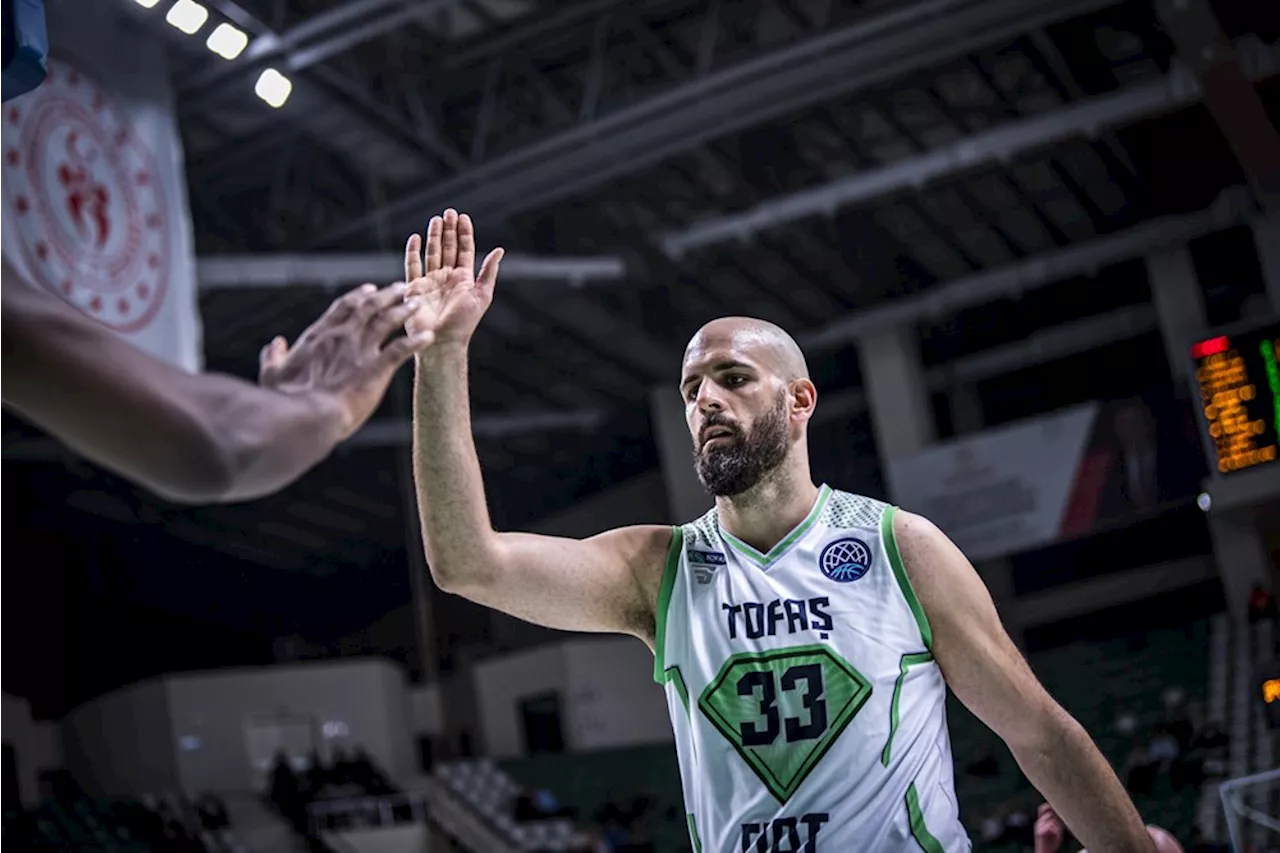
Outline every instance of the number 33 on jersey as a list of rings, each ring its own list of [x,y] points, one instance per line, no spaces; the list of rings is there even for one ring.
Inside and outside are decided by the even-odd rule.
[[[665,687],[675,735],[692,844],[698,853],[841,853],[845,851],[954,853],[971,849],[958,815],[945,713],[946,686],[931,653],[931,632],[902,566],[893,537],[893,506],[823,486],[809,516],[765,555],[719,528],[715,511],[675,531],[659,595],[655,677]]]

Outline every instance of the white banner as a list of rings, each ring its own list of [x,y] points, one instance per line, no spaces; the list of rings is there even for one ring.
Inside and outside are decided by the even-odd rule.
[[[1079,503],[1074,498],[1085,455],[1101,406],[1090,403],[940,444],[912,456],[891,460],[888,466],[889,489],[896,504],[931,519],[973,560],[989,559],[1050,544],[1061,537],[1069,510]]]
[[[50,3],[47,10],[52,59],[45,84],[3,106],[3,227],[0,231],[3,256],[28,278],[99,321],[144,350],[188,370],[200,370],[202,359],[193,249],[182,156],[163,49],[158,34],[143,31],[111,3]]]

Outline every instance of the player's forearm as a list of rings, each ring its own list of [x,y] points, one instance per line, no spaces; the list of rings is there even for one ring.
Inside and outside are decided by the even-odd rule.
[[[433,346],[418,355],[416,362],[413,421],[413,454],[416,491],[427,559],[435,581],[444,589],[455,591],[484,581],[482,574],[494,566],[497,539],[487,508],[481,471],[471,429],[466,348],[452,345]]]
[[[16,286],[5,289],[3,333],[4,399],[26,418],[90,460],[143,485],[170,500],[193,503],[247,500],[286,485],[330,452],[341,433],[340,410],[309,398],[290,397],[229,376],[186,373],[139,351],[98,325],[44,296]]]
[[[195,378],[210,386],[201,390],[201,401],[207,412],[209,455],[219,461],[223,475],[216,501],[243,501],[269,494],[292,483],[330,454],[346,430],[343,410],[336,401],[321,396],[284,394],[228,377],[203,376]]]
[[[1025,743],[1009,743],[1014,755],[1023,772],[1087,849],[1120,853],[1154,853],[1154,847],[1135,807],[1112,769],[1079,723],[1059,707],[1044,711],[1044,718]]]
[[[336,439],[335,420],[310,403],[260,391],[257,400],[241,400],[227,409],[204,408],[198,400],[173,403],[172,409],[158,414],[134,410],[130,400],[107,401],[103,407],[50,405],[48,398],[34,397],[7,383],[5,393],[18,411],[84,457],[133,480],[169,500],[184,503],[216,503],[248,500],[270,493],[292,482],[332,451]],[[204,379],[249,386],[226,377],[198,377]],[[231,394],[216,394],[220,398],[243,396],[242,388]]]

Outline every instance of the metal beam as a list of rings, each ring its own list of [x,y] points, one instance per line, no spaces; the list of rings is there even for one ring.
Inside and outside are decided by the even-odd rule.
[[[1109,0],[923,0],[713,73],[699,76],[630,107],[614,111],[487,162],[318,235],[314,245],[329,245],[382,221],[394,227],[421,217],[421,211],[456,206],[476,216],[503,218],[592,188],[619,174],[630,173],[707,141],[926,67],[1039,27],[1110,5]]]
[[[1024,340],[978,352],[931,368],[925,375],[926,387],[932,392],[944,391],[958,384],[974,383],[1028,367],[1044,364],[1158,330],[1158,323],[1154,308],[1150,304],[1133,306],[1038,330]],[[823,395],[814,416],[815,423],[826,423],[853,417],[865,411],[868,405],[864,389],[857,388]]]
[[[1007,123],[904,160],[848,176],[826,184],[768,200],[744,211],[659,235],[656,240],[669,257],[678,258],[688,252],[712,244],[747,238],[762,230],[807,217],[833,214],[836,210],[919,187],[942,178],[993,163],[1007,162],[1022,154],[1075,136],[1099,134],[1103,129],[1127,125],[1143,118],[1170,112],[1201,99],[1203,92],[1191,70],[1180,65],[1163,78],[1074,103],[1048,113]],[[1271,49],[1276,61],[1280,65],[1280,44]]]
[[[607,13],[615,7],[624,6],[631,8],[637,5],[636,0],[581,0],[570,4],[558,4],[553,13],[551,4],[546,7],[548,14],[529,15],[525,22],[498,33],[486,33],[473,47],[450,53],[442,58],[440,66],[443,71],[456,72],[468,66],[525,51],[530,43],[544,45],[562,35],[565,29],[581,26],[596,16]]]
[[[1280,205],[1280,135],[1269,117],[1260,95],[1244,71],[1240,58],[1225,34],[1208,0],[1157,0],[1155,6],[1158,17],[1177,47],[1179,55],[1194,69],[1205,92],[1205,102],[1259,196],[1274,206]]]
[[[503,261],[502,278],[509,282],[549,281],[568,282],[571,292],[559,293],[554,307],[556,318],[592,342],[629,363],[637,375],[652,378],[662,375],[667,365],[678,359],[678,354],[649,335],[630,319],[618,316],[584,292],[572,292],[573,288],[591,282],[624,280],[628,265],[620,258],[610,256],[550,258],[509,254]],[[403,279],[403,255],[399,253],[373,253],[369,254],[208,256],[197,259],[197,277],[201,290],[237,289],[315,285],[347,288],[364,281],[393,282]],[[507,337],[517,336],[531,324],[528,312],[520,310],[520,300],[498,298],[488,311],[487,322],[502,330]]]
[[[472,423],[472,434],[479,439],[497,440],[532,433],[571,431],[585,432],[597,428],[605,419],[607,413],[599,409],[588,408],[579,410],[482,415],[474,416]],[[343,445],[362,448],[384,446],[398,446],[410,442],[412,435],[412,425],[409,419],[381,419],[368,424]]]
[[[891,300],[875,308],[844,317],[815,332],[800,336],[800,344],[810,353],[837,349],[879,329],[949,316],[962,309],[1051,285],[1073,276],[1091,273],[1100,268],[1144,255],[1160,247],[1180,244],[1248,221],[1256,212],[1246,188],[1237,186],[1222,192],[1212,206],[1202,211],[1153,219],[1123,230],[932,287],[918,296]]]
[[[282,119],[305,129],[322,144],[356,162],[363,162],[349,141],[344,145],[334,134],[333,115],[342,116],[342,129],[361,128],[371,140],[385,142],[390,150],[374,147],[375,157],[395,163],[401,173],[420,173],[434,157],[448,164],[459,164],[463,159],[441,135],[415,130],[412,122],[369,95],[369,86],[317,63],[427,13],[447,0],[428,0],[416,5],[405,0],[369,0],[341,6],[309,19],[283,33],[278,33],[231,0],[215,0],[213,6],[254,37],[243,55],[228,63],[210,59],[197,65],[205,70],[178,84],[177,110],[183,115],[199,114],[223,93],[229,80],[247,76],[275,59],[289,72],[311,67],[310,85],[296,87],[289,107],[266,123],[270,125]],[[223,145],[234,150],[217,158],[225,168],[251,155],[255,146],[251,144],[246,155],[239,145]],[[269,144],[272,137],[260,127],[249,140]],[[371,18],[364,26],[350,27],[348,23],[361,17]],[[188,150],[192,163],[200,163],[202,151]]]
[[[388,282],[403,280],[404,256],[400,253],[365,253],[361,254],[257,255],[218,255],[197,257],[197,280],[202,291],[294,286],[301,285],[352,286],[363,281]],[[560,281],[575,285],[598,281],[615,281],[625,278],[628,269],[623,258],[610,256],[588,257],[541,257],[513,254],[505,257],[502,264],[502,278],[513,281]]]
[[[357,45],[389,32],[408,21],[428,15],[455,0],[364,0],[339,5],[325,12],[310,17],[282,33],[278,33],[229,0],[220,0],[217,8],[255,35],[240,57],[230,63],[210,64],[206,70],[180,86],[180,101],[183,111],[199,110],[227,83],[275,60],[290,70],[300,71]],[[357,27],[352,24],[364,18],[369,19]]]

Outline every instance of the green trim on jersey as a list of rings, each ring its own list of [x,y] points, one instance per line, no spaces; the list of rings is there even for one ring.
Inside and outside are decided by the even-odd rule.
[[[930,833],[925,823],[924,815],[920,808],[917,791],[913,781],[908,788],[905,798],[911,832],[914,839],[926,853],[946,853],[936,837]]]
[[[665,663],[664,665],[667,616],[674,585],[683,549],[683,527],[675,526],[673,532],[660,585],[656,612],[654,680],[659,684],[664,684]]]
[[[702,853],[702,847],[699,836],[697,831],[695,817],[691,812],[686,815],[688,828],[694,853]]]
[[[735,550],[763,568],[767,568],[782,556],[806,533],[810,530],[819,517],[832,493],[831,488],[824,483],[820,488],[819,495],[808,515],[786,536],[771,548],[767,554],[763,554],[749,544],[744,542],[720,527],[720,533]]]
[[[907,575],[896,540],[893,521],[898,507],[887,506],[881,518],[881,533],[887,555],[900,588],[914,616],[920,632],[924,646],[931,651],[933,647],[932,631],[922,605],[918,599]]]
[[[890,714],[890,730],[881,758],[882,765],[888,768],[890,761],[891,747],[899,722],[899,701],[905,678],[911,666],[929,662],[934,659],[931,652],[924,652],[903,654],[900,661],[900,672],[896,680],[892,696]]]
[[[687,715],[691,715],[687,685],[678,666],[673,666],[665,670],[664,677],[660,683],[664,684],[668,682],[674,684],[678,695],[684,706]]]

